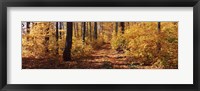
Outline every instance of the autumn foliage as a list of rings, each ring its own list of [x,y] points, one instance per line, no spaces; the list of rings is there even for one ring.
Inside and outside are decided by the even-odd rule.
[[[53,69],[57,69],[94,69],[178,69],[178,22],[73,22],[72,31],[72,36],[67,35],[67,30],[69,33],[69,26],[67,26],[67,22],[32,22],[31,26],[23,29],[22,38],[22,67],[32,69],[46,69],[44,68]],[[67,38],[69,38],[72,37],[72,47],[70,48],[71,60],[64,60],[63,56],[67,43]],[[27,22],[23,22],[22,24],[27,24]]]

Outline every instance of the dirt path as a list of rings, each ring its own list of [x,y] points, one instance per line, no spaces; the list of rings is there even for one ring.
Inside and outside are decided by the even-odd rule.
[[[132,62],[133,61],[129,61],[131,60],[127,58],[123,52],[118,52],[112,49],[110,43],[107,43],[105,44],[98,49],[93,51],[90,57],[88,57],[83,59],[75,60],[78,61],[80,63],[90,63],[91,66],[88,67],[95,68],[113,68],[117,69],[126,68],[131,68],[130,66]]]
[[[62,61],[58,61],[51,59],[32,59],[28,58],[28,59],[23,58],[22,65],[23,63],[22,68],[27,69],[25,68],[32,69],[68,69],[131,69],[136,68],[135,65],[140,65],[136,63],[133,63],[134,59],[133,59],[126,57],[124,53],[123,52],[119,52],[112,49],[110,43],[106,43],[99,48],[100,49],[93,50],[91,56],[85,58],[77,59],[70,61],[66,62]]]

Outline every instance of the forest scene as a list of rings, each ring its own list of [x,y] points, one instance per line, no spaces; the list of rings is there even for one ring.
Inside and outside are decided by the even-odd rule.
[[[94,22],[96,21],[70,22],[53,21],[51,22],[42,22],[22,21],[21,25],[22,27],[22,69],[178,69],[178,22],[125,22],[121,21],[117,22]]]

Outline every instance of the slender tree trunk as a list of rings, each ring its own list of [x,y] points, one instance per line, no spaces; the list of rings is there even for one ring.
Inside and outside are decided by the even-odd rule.
[[[89,22],[85,23],[87,24],[87,38],[89,35]]]
[[[30,27],[30,22],[27,22],[27,26],[26,26],[28,30]]]
[[[57,24],[58,30],[61,30],[62,28],[62,24],[64,29],[64,27],[63,22],[58,22],[58,26]],[[63,32],[59,31],[60,39],[62,39],[62,33]]]
[[[26,25],[27,33],[30,33],[30,22],[25,23],[28,25]]]
[[[103,29],[104,31],[103,21],[101,24],[101,33],[104,34],[104,32]]]
[[[97,39],[97,22],[94,22],[94,39]]]
[[[158,31],[160,34],[161,28],[160,30],[161,26],[159,21],[158,24]]]
[[[73,22],[73,34],[76,38],[76,32],[77,34],[76,29],[76,22]]]
[[[78,28],[79,30],[78,25],[78,21],[76,24],[76,36],[79,37],[79,35]]]
[[[59,27],[61,31],[63,24],[62,22],[59,22]]]
[[[88,26],[86,21],[85,23],[85,37],[89,36],[88,35]]]
[[[85,42],[85,38],[86,26],[86,22],[83,22],[83,27],[82,36],[83,44]]]
[[[71,55],[72,41],[72,36],[73,32],[72,34],[73,28],[72,30],[73,26],[73,23],[71,22],[67,22],[67,31],[66,29],[67,33],[66,40],[65,48],[63,53],[63,57],[64,61],[70,61],[71,59]]]
[[[157,43],[157,49],[158,53],[159,53],[161,49],[161,45],[159,40]],[[161,24],[162,23],[158,22],[158,35],[160,35],[161,29]]]
[[[91,25],[92,27],[91,23],[92,22],[89,23],[90,27],[90,40],[92,40],[92,37],[91,32],[92,30]]]
[[[58,22],[56,22],[56,47],[57,45],[56,52],[57,56],[58,55],[58,51],[59,47],[58,42],[59,35],[58,34]]]
[[[116,36],[118,32],[118,22],[116,22],[115,28]]]
[[[97,34],[100,34],[101,28],[101,22],[97,22],[97,31],[98,29]]]
[[[120,22],[121,30],[122,30],[122,34],[124,34],[125,27],[125,23],[124,22]]]
[[[83,38],[82,34],[83,36],[83,23],[82,21],[80,27],[81,25],[81,32],[80,30],[81,33],[80,34]]]

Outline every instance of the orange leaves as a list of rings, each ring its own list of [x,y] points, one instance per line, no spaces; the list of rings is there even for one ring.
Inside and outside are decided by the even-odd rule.
[[[120,48],[118,47],[127,46],[122,48],[125,52],[127,56],[130,56],[140,60],[140,62],[145,63],[143,64],[150,62],[150,64],[154,64],[153,66],[160,68],[177,68],[178,56],[178,27],[177,23],[171,22],[161,22],[161,30],[159,34],[157,27],[157,22],[143,22],[141,23],[137,23],[132,26],[131,25],[129,29],[126,29],[124,34],[119,34],[116,36],[113,35],[113,41],[111,41],[113,49]],[[175,62],[170,62],[171,63],[176,63],[171,65],[176,65],[174,66],[170,66],[169,67],[169,61],[173,60]],[[158,54],[158,43],[160,43],[161,49]],[[128,42],[126,43],[122,42],[124,41]],[[120,44],[121,42],[121,46]]]
[[[62,61],[63,51],[65,47],[66,37],[66,23],[63,29],[58,31],[57,35],[59,35],[58,39],[56,39],[56,35],[55,24],[52,22],[34,22],[33,26],[29,29],[31,33],[26,33],[22,35],[22,58],[33,58],[31,59],[24,59],[28,62],[23,62],[27,68],[89,68],[178,68],[178,22],[160,22],[161,26],[158,28],[158,22],[125,22],[125,30],[122,35],[122,28],[118,25],[116,29],[116,22],[98,22],[99,26],[97,32],[98,38],[96,39],[93,38],[94,34],[94,25],[92,22],[91,26],[88,25],[85,36],[85,40],[83,43],[82,36],[82,26],[80,26],[81,22],[75,23],[79,26],[75,28],[74,33],[72,40],[72,47],[71,51],[72,61],[66,63]]]

